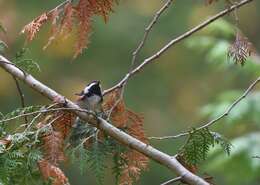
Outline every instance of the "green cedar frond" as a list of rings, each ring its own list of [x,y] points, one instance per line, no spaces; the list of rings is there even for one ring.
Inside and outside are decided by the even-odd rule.
[[[223,149],[227,154],[228,155],[230,155],[231,151],[232,144],[224,137],[220,134],[216,132],[211,132],[212,136],[214,137],[214,141],[216,144],[220,144]]]
[[[107,149],[108,149],[108,146],[102,143],[100,143],[97,141],[95,141],[92,145],[91,150],[90,148],[88,155],[89,153],[88,165],[92,172],[94,172],[95,175],[99,184],[103,184],[104,177],[105,171],[105,170],[107,167],[105,163],[105,161],[109,153]]]
[[[224,151],[229,155],[231,151],[231,144],[228,140],[218,133],[209,131],[208,127],[203,129],[197,130],[195,130],[195,129],[191,131],[186,143],[181,150],[180,154],[182,155],[187,163],[192,165],[196,165],[202,161],[206,160],[209,151],[212,146],[213,148],[215,144],[217,144],[221,145]]]
[[[33,106],[29,106],[22,108],[18,108],[14,110],[11,112],[10,112],[3,116],[1,116],[3,120],[7,119],[23,114],[29,113],[40,110],[43,106],[39,105],[35,105]]]
[[[207,127],[206,129],[197,130],[193,130],[190,134],[188,139],[186,143],[182,149],[181,153],[183,154],[185,161],[189,164],[195,165],[206,159],[208,151],[209,151],[210,147],[214,145],[214,137],[213,137]]]
[[[29,50],[28,48],[22,48],[21,50],[16,53],[15,57],[14,61],[13,59],[15,65],[20,68],[28,72],[35,71],[40,71],[40,66],[32,59],[27,58],[27,54]]]

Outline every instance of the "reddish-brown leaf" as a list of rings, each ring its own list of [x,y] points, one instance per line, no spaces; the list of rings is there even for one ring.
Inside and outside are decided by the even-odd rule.
[[[52,123],[53,128],[54,130],[59,132],[62,133],[64,140],[69,134],[73,124],[76,117],[75,114],[74,114],[70,112],[62,111],[60,111],[55,114],[56,117],[59,117],[56,121]]]
[[[107,95],[106,95],[103,106],[104,111],[108,114],[110,114],[110,119],[114,126],[115,126],[118,128],[125,128],[127,124],[128,120],[128,116],[124,101],[122,100],[124,99],[120,99],[120,90],[116,90],[114,91],[113,91]]]
[[[58,165],[58,163],[65,160],[64,149],[64,143],[63,134],[60,132],[55,131],[51,131],[51,132],[45,135],[41,138],[43,142],[43,148],[44,158],[50,162],[51,164]]]
[[[58,25],[58,21],[60,12],[59,9],[55,8],[55,9],[47,14],[48,18],[49,21],[50,19],[51,23],[51,35],[48,40],[47,44],[43,47],[44,50],[53,42],[56,37],[58,33],[59,28]]]
[[[148,144],[148,140],[146,136],[143,128],[143,124],[144,118],[130,110],[127,109],[123,100],[124,99],[120,99],[121,94],[120,90],[116,90],[106,95],[103,106],[103,108],[107,114],[111,112],[110,118],[111,122],[118,128],[124,128],[130,135],[143,142]],[[122,153],[121,156],[127,163],[122,167],[121,175],[119,179],[119,185],[132,185],[134,181],[138,180],[140,176],[142,170],[146,170],[148,166],[149,160],[146,156],[130,148],[126,153]],[[110,111],[113,107],[113,112]]]
[[[149,158],[135,150],[130,149],[130,150],[123,154],[123,157],[127,163],[125,165],[119,180],[119,184],[122,185],[129,185],[133,184],[133,181],[137,181],[140,177],[141,171],[147,169],[149,161]],[[148,140],[145,134],[143,127],[143,117],[129,110],[127,110],[128,120],[128,124],[127,131],[130,135],[143,142],[148,144]]]
[[[234,42],[229,48],[228,53],[228,57],[232,58],[235,62],[237,64],[241,64],[243,66],[245,63],[248,57],[252,55],[250,54],[255,51],[254,50],[252,44],[248,41],[247,37],[243,36],[241,32],[240,34],[239,31],[236,35],[236,38]]]
[[[75,48],[75,52],[74,57],[75,58],[80,54],[82,53],[83,49],[85,49],[87,46],[89,41],[89,37],[91,32],[91,17],[93,16],[93,12],[89,4],[89,1],[87,0],[80,0],[76,8],[75,8],[78,21],[78,36]]]
[[[28,24],[22,29],[21,33],[26,33],[27,35],[27,41],[31,41],[35,38],[37,31],[38,33],[41,27],[48,19],[48,17],[46,13],[44,13],[38,17]]]
[[[60,32],[62,34],[69,35],[67,34],[71,33],[73,26],[73,19],[74,13],[75,13],[73,8],[72,3],[67,3],[64,8],[64,13],[63,17],[61,21]]]
[[[43,159],[39,161],[38,162],[38,166],[41,173],[44,179],[45,180],[52,179],[52,185],[69,185],[68,179],[62,171],[61,169],[54,165],[49,162],[48,161],[48,160]]]

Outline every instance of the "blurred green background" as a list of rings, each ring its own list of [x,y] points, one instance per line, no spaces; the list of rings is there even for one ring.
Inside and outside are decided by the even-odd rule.
[[[234,39],[234,18],[231,14],[225,18],[229,22],[219,21],[209,28],[198,33],[170,49],[153,64],[146,67],[144,71],[130,80],[126,89],[125,98],[128,107],[137,112],[142,113],[145,117],[145,128],[148,136],[174,135],[182,131],[199,125],[223,112],[230,102],[240,95],[260,73],[258,56],[250,58],[243,67],[234,64],[226,56],[228,46]],[[28,57],[33,59],[40,65],[41,71],[32,73],[37,79],[71,99],[75,99],[73,94],[80,91],[90,80],[97,79],[102,81],[103,89],[109,88],[121,79],[128,70],[131,60],[131,54],[143,36],[144,28],[149,22],[155,11],[160,8],[165,1],[151,0],[121,0],[112,13],[106,25],[100,17],[94,17],[93,22],[93,31],[88,49],[76,59],[72,60],[75,35],[65,40],[55,41],[45,52],[41,49],[47,42],[50,32],[47,25],[41,30],[34,41],[26,46],[29,48]],[[216,184],[243,185],[255,185],[260,184],[260,160],[251,158],[255,155],[260,155],[260,96],[257,89],[231,113],[230,117],[216,124],[212,129],[221,133],[232,142],[233,146],[230,157],[214,149],[208,160],[201,164],[201,174],[206,173],[214,177]],[[203,0],[176,0],[156,25],[138,59],[138,63],[154,53],[172,39],[224,8],[225,4],[221,1],[206,7]],[[0,0],[0,20],[7,30],[7,34],[0,33],[0,39],[6,42],[9,46],[4,55],[10,59],[24,46],[25,40],[24,36],[19,34],[23,26],[42,13],[53,8],[63,1],[39,0],[28,0],[24,1],[16,0]],[[238,10],[239,21],[239,27],[255,47],[258,52],[260,48],[260,1],[256,1]],[[21,105],[13,79],[4,71],[0,69],[0,112],[6,113]],[[143,173],[141,179],[137,184],[159,184],[175,176],[169,170],[151,161],[149,171]],[[72,185],[95,185],[95,180],[92,173],[87,170],[86,175],[81,175],[75,166],[66,171]],[[176,140],[151,141],[152,145],[170,154],[174,155],[183,144],[184,138]],[[34,104],[48,104],[48,100],[22,84],[27,105]],[[113,177],[108,171],[105,184],[113,184]]]

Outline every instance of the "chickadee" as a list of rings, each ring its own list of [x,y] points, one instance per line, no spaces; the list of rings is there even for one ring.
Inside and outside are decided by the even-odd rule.
[[[76,103],[80,108],[85,109],[92,111],[98,115],[99,116],[103,117],[104,115],[102,107],[102,103],[103,99],[102,94],[100,83],[99,81],[93,81],[87,85],[80,93],[76,93],[75,95],[79,96],[79,97]],[[70,136],[70,142],[73,146],[77,146],[80,142],[81,144],[81,140],[91,135],[93,135],[93,133],[96,133],[97,129],[89,124],[85,122],[78,117],[77,117],[72,127],[72,130]]]
[[[102,94],[100,83],[99,81],[93,81],[87,85],[81,92],[82,93],[76,93],[75,95],[79,96],[79,98],[76,103],[80,108],[85,109],[92,111],[93,111],[96,113],[101,113],[102,111],[102,103],[103,99]]]

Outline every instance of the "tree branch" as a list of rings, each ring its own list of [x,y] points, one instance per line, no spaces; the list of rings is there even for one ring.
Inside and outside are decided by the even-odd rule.
[[[210,185],[205,180],[195,175],[189,171],[183,166],[179,162],[176,158],[162,152],[156,149],[151,146],[146,144],[127,134],[121,130],[115,127],[102,118],[97,119],[91,114],[74,110],[73,112],[83,120],[97,127],[123,144],[143,154],[157,162],[169,168],[179,176],[181,176],[184,181],[190,184],[195,185]],[[38,92],[52,101],[59,99],[61,100],[65,98],[47,86],[43,84],[30,75],[24,75],[24,73],[15,66],[7,63],[12,63],[0,55],[0,61],[6,61],[4,62],[0,62],[0,66],[9,73],[22,81],[33,89]],[[79,109],[79,107],[70,100],[66,99],[66,108]]]
[[[138,46],[132,54],[132,60],[130,69],[129,73],[130,72],[133,70],[134,65],[136,61],[137,56],[143,47],[147,39],[149,34],[161,15],[170,5],[173,1],[174,0],[168,0],[155,14],[152,20],[145,29],[145,33],[144,33],[143,37]]]
[[[21,107],[24,108],[25,108],[26,105],[25,104],[24,94],[23,93],[19,83],[15,76],[13,76],[13,78],[15,82],[17,90],[18,91],[21,103]],[[25,125],[26,124],[27,124],[28,121],[27,116],[24,116]]]
[[[179,177],[177,177],[172,179],[171,179],[161,184],[162,185],[169,185],[175,183],[173,182],[177,182],[181,180],[183,178]]]
[[[153,18],[146,28],[145,27],[145,32],[142,39],[135,50],[132,54],[132,59],[130,67],[128,73],[130,73],[133,69],[134,68],[137,56],[145,44],[146,41],[154,25],[155,25],[159,18],[165,10],[169,7],[173,0],[167,0],[167,1],[155,14]],[[120,93],[118,99],[114,104],[109,111],[108,115],[108,119],[110,118],[111,114],[112,113],[114,109],[123,98],[123,95],[125,90],[125,86],[126,86],[128,81],[130,77],[130,75],[129,74],[122,84],[120,88],[121,88]]]
[[[22,117],[29,116],[37,114],[41,114],[46,113],[60,111],[70,111],[74,110],[72,111],[84,112],[86,113],[95,115],[95,114],[85,109],[75,108],[71,108],[62,107],[58,108],[49,108],[37,111],[30,112],[28,113],[20,114],[16,116],[6,119],[0,120],[0,123],[5,122],[11,121]],[[51,106],[53,106],[52,104]]]
[[[250,85],[241,96],[236,99],[226,110],[225,112],[216,118],[204,124],[196,129],[195,129],[196,131],[199,130],[206,128],[212,125],[225,117],[227,117],[230,113],[243,99],[247,97],[247,96],[254,88],[260,81],[260,77],[258,77],[254,82],[250,84]],[[155,139],[159,140],[170,139],[174,139],[185,136],[189,135],[192,132],[186,132],[176,135],[172,136],[154,137],[149,137],[149,139]]]
[[[122,87],[125,82],[126,81],[141,71],[147,65],[151,63],[157,59],[163,54],[170,48],[181,41],[189,37],[195,33],[199,31],[211,23],[222,17],[235,10],[253,1],[254,0],[243,0],[238,3],[226,9],[211,17],[205,21],[186,32],[178,37],[172,40],[168,43],[166,45],[153,55],[147,58],[138,66],[130,72],[126,74],[124,78],[114,86],[108,89],[103,92],[104,95],[114,90]]]

